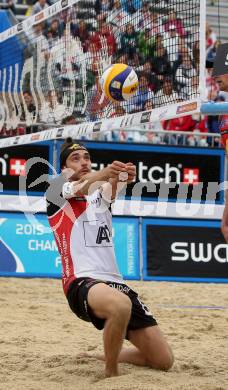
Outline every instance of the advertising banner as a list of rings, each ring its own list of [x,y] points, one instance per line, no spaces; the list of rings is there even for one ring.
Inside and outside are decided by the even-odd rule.
[[[40,195],[44,193],[45,189],[45,177],[47,181],[48,173],[52,173],[53,153],[53,142],[44,142],[42,143],[4,148],[0,149],[0,190],[5,194],[18,194],[19,192],[22,194],[26,192],[29,195]],[[38,182],[36,185],[35,182],[38,178]]]
[[[98,170],[109,164],[114,160],[134,163],[137,168],[136,182],[128,186],[126,194],[126,198],[146,200],[175,201],[182,201],[191,200],[197,202],[206,201],[211,201],[217,203],[223,203],[223,192],[219,186],[224,180],[224,151],[220,149],[182,147],[135,144],[84,142],[90,151],[93,169]]]
[[[220,221],[211,221],[163,219],[145,219],[143,222],[143,280],[150,280],[154,279],[165,280],[196,281],[228,282],[228,246],[225,242],[220,229]]]
[[[46,215],[39,214],[34,217],[31,214],[29,217],[21,213],[0,213],[0,275],[28,276],[61,277],[61,260],[59,255],[54,237],[50,229]],[[113,217],[113,237],[117,260],[120,271],[125,279],[140,279],[139,252],[138,218],[117,218]]]

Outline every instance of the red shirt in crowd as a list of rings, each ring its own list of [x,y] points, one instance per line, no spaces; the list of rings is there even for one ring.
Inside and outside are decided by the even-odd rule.
[[[195,127],[196,122],[193,119],[191,115],[187,115],[187,116],[182,117],[164,121],[163,123],[163,127],[165,130],[176,131],[193,131]]]

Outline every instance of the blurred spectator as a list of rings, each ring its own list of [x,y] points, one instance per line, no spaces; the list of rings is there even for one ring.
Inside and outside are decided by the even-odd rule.
[[[78,122],[75,117],[74,115],[68,115],[70,116],[65,116],[67,117],[63,118],[62,123],[64,125],[73,125],[78,123]]]
[[[206,60],[213,63],[214,60],[216,55],[217,48],[221,45],[221,41],[219,40],[217,40],[209,50],[208,50],[206,59],[208,59]]]
[[[207,117],[200,114],[195,114],[191,117],[196,121],[195,126],[195,127],[193,130],[193,135],[188,137],[187,140],[187,144],[190,146],[194,146],[203,147],[208,146],[207,138],[206,136],[202,136],[202,133],[208,132],[207,123]]]
[[[113,6],[112,10],[108,13],[107,20],[106,18],[107,23],[111,23],[113,25],[121,31],[127,20],[129,20],[128,15],[128,13],[123,9],[122,9],[120,0],[114,0]]]
[[[137,10],[141,8],[142,4],[142,1],[140,0],[121,0],[121,4],[123,9],[128,13],[130,14],[134,14]]]
[[[41,52],[44,56],[47,61],[49,57],[49,46],[48,41],[44,34],[45,30],[45,23],[43,22],[39,22],[41,23],[34,24],[33,27],[33,34],[31,43],[34,44],[39,44],[39,47]]]
[[[206,23],[206,58],[208,54],[208,53],[213,47],[216,41],[217,41],[217,37],[215,32],[214,32],[209,24],[210,23]]]
[[[175,77],[177,84],[178,90],[184,98],[188,99],[188,98],[191,93],[192,87],[192,78],[197,75],[196,69],[194,67],[191,58],[189,54],[185,54],[182,59],[181,63],[177,69]]]
[[[116,52],[116,43],[114,35],[111,26],[105,23],[101,23],[99,31],[91,32],[90,37],[88,41],[89,47],[92,43],[93,47],[93,50],[95,50],[99,52],[103,47],[107,48],[108,55],[110,56]]]
[[[193,119],[191,115],[187,115],[182,117],[163,121],[163,129],[169,131],[187,132],[191,132],[194,130],[196,122]],[[186,137],[180,133],[181,134],[174,135],[176,134],[168,135],[167,133],[167,136],[163,138],[165,142],[172,145],[182,144],[186,143]],[[193,135],[189,138],[192,139]],[[188,140],[189,136],[187,136]]]
[[[128,109],[130,108],[130,112],[132,112],[143,111],[146,101],[151,100],[153,100],[154,96],[154,95],[153,91],[149,88],[149,81],[147,77],[143,74],[139,77],[139,86],[137,92],[137,94],[130,99],[130,107],[128,105]]]
[[[176,14],[175,10],[170,10],[169,14],[168,15],[168,19],[164,25],[164,29],[167,33],[170,29],[171,28],[169,27],[174,25],[177,33],[179,36],[184,37],[186,36],[186,33],[182,22],[180,18],[177,18],[177,14]]]
[[[138,36],[138,47],[141,59],[143,62],[148,60],[149,59],[154,57],[155,49],[155,37],[150,35],[150,29],[146,29],[145,31],[141,31]]]
[[[176,27],[174,24],[170,24],[169,26],[169,30],[164,34],[163,43],[164,46],[167,51],[169,61],[172,68],[175,69],[175,67],[179,59],[179,48],[180,38],[178,34],[177,35]]]
[[[57,44],[59,39],[60,39],[61,35],[59,21],[58,19],[53,19],[51,22],[50,26],[48,30],[47,35],[49,46],[50,49],[55,45]]]
[[[220,135],[220,122],[221,118],[217,115],[209,116],[209,114],[206,118],[207,122],[207,128],[209,133],[216,134]],[[220,138],[218,135],[218,138],[214,138],[210,137],[207,138],[207,141],[210,146],[218,146],[220,145]],[[221,96],[217,96],[215,99],[215,102],[224,102],[225,100],[225,98]],[[213,142],[213,145],[212,144]]]
[[[15,9],[14,2],[16,1],[12,0],[4,0],[2,1],[1,1],[0,5],[0,9],[11,9],[13,13],[15,13]]]
[[[101,14],[101,13],[106,16],[107,16],[109,11],[112,9],[113,5],[113,0],[96,0],[95,3],[95,8],[96,14]]]
[[[135,57],[136,57],[137,51],[137,47],[138,35],[134,28],[134,26],[130,23],[128,23],[125,28],[125,32],[121,35],[120,43],[121,47],[121,54],[126,53],[129,58],[132,59]]]
[[[34,123],[34,120],[36,116],[36,108],[34,103],[33,98],[30,92],[26,91],[23,92],[23,96],[26,106],[26,107],[23,106],[22,110],[21,121],[25,121],[30,124]]]
[[[31,15],[34,15],[42,11],[47,8],[48,8],[49,5],[48,5],[46,0],[38,0],[33,6],[32,8]]]
[[[138,69],[142,75],[146,76],[149,84],[149,89],[154,92],[156,92],[160,87],[160,82],[157,76],[156,72],[153,71],[152,65],[150,61],[146,61],[142,66],[138,68]]]
[[[49,124],[61,124],[61,123],[63,119],[67,114],[67,110],[65,106],[64,105],[59,103],[56,95],[55,91],[49,91],[47,96],[47,100],[43,104],[41,107],[40,114],[40,121]]]
[[[165,77],[163,81],[162,89],[161,89],[155,94],[155,98],[154,98],[156,106],[166,105],[171,104],[175,104],[179,98],[178,94],[174,91],[173,86],[173,82],[172,78],[166,77]]]
[[[217,97],[219,89],[214,77],[212,77],[212,74],[213,68],[210,68],[206,70],[206,85],[207,93],[206,93],[208,100],[213,100]]]
[[[186,92],[188,93],[181,96],[184,97],[184,100],[189,99],[196,98],[198,96],[199,92],[199,75],[197,74],[191,78],[191,88]],[[185,97],[186,96],[186,99]]]
[[[110,106],[110,101],[103,93],[101,89],[99,81],[99,77],[97,76],[95,80],[95,85],[89,90],[88,97],[88,101],[89,103],[87,107],[87,119],[91,121],[95,121],[100,119],[106,115],[106,108]]]
[[[168,57],[167,51],[164,47],[163,44],[160,44],[160,46],[156,46],[155,56],[152,61],[152,67],[153,71],[157,74],[158,79],[162,82],[164,78],[165,77],[172,74],[172,71],[170,63]]]
[[[138,31],[143,31],[147,28],[150,27],[151,17],[150,5],[149,1],[143,1],[142,6],[142,8],[138,9],[138,10],[134,15],[134,19],[133,17],[132,23],[134,23],[135,30]]]
[[[89,36],[88,25],[84,20],[80,20],[78,24],[75,26],[74,35],[74,36],[79,38],[81,42],[83,48],[86,49],[88,40],[89,40]]]
[[[195,127],[196,122],[193,119],[191,115],[187,115],[182,117],[163,121],[163,128],[164,130],[181,131],[193,131]]]
[[[162,34],[164,33],[164,29],[163,27],[161,15],[155,12],[151,12],[150,15],[150,20],[149,20],[147,25],[146,28],[149,28],[152,36],[156,36],[158,34]]]

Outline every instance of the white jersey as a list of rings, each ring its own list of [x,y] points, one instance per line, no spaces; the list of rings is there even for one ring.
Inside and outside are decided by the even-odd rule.
[[[75,197],[68,200],[62,199],[62,205],[56,204],[52,207],[49,203],[48,210],[48,219],[54,233],[58,248],[61,255],[63,275],[62,273],[63,288],[66,295],[70,284],[75,279],[81,277],[88,277],[105,281],[110,281],[123,283],[123,280],[119,272],[114,252],[112,236],[112,217],[109,209],[109,205],[102,197],[102,193],[98,190],[89,196]]]

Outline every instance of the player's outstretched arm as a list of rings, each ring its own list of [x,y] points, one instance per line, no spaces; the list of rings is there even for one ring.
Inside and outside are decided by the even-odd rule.
[[[114,161],[113,163],[99,171],[87,173],[81,179],[77,181],[69,182],[64,185],[63,192],[63,197],[68,198],[76,196],[92,194],[96,190],[101,187],[102,184],[106,183],[110,180],[118,181],[119,176],[122,174],[126,174],[127,170],[126,164],[118,161]]]

